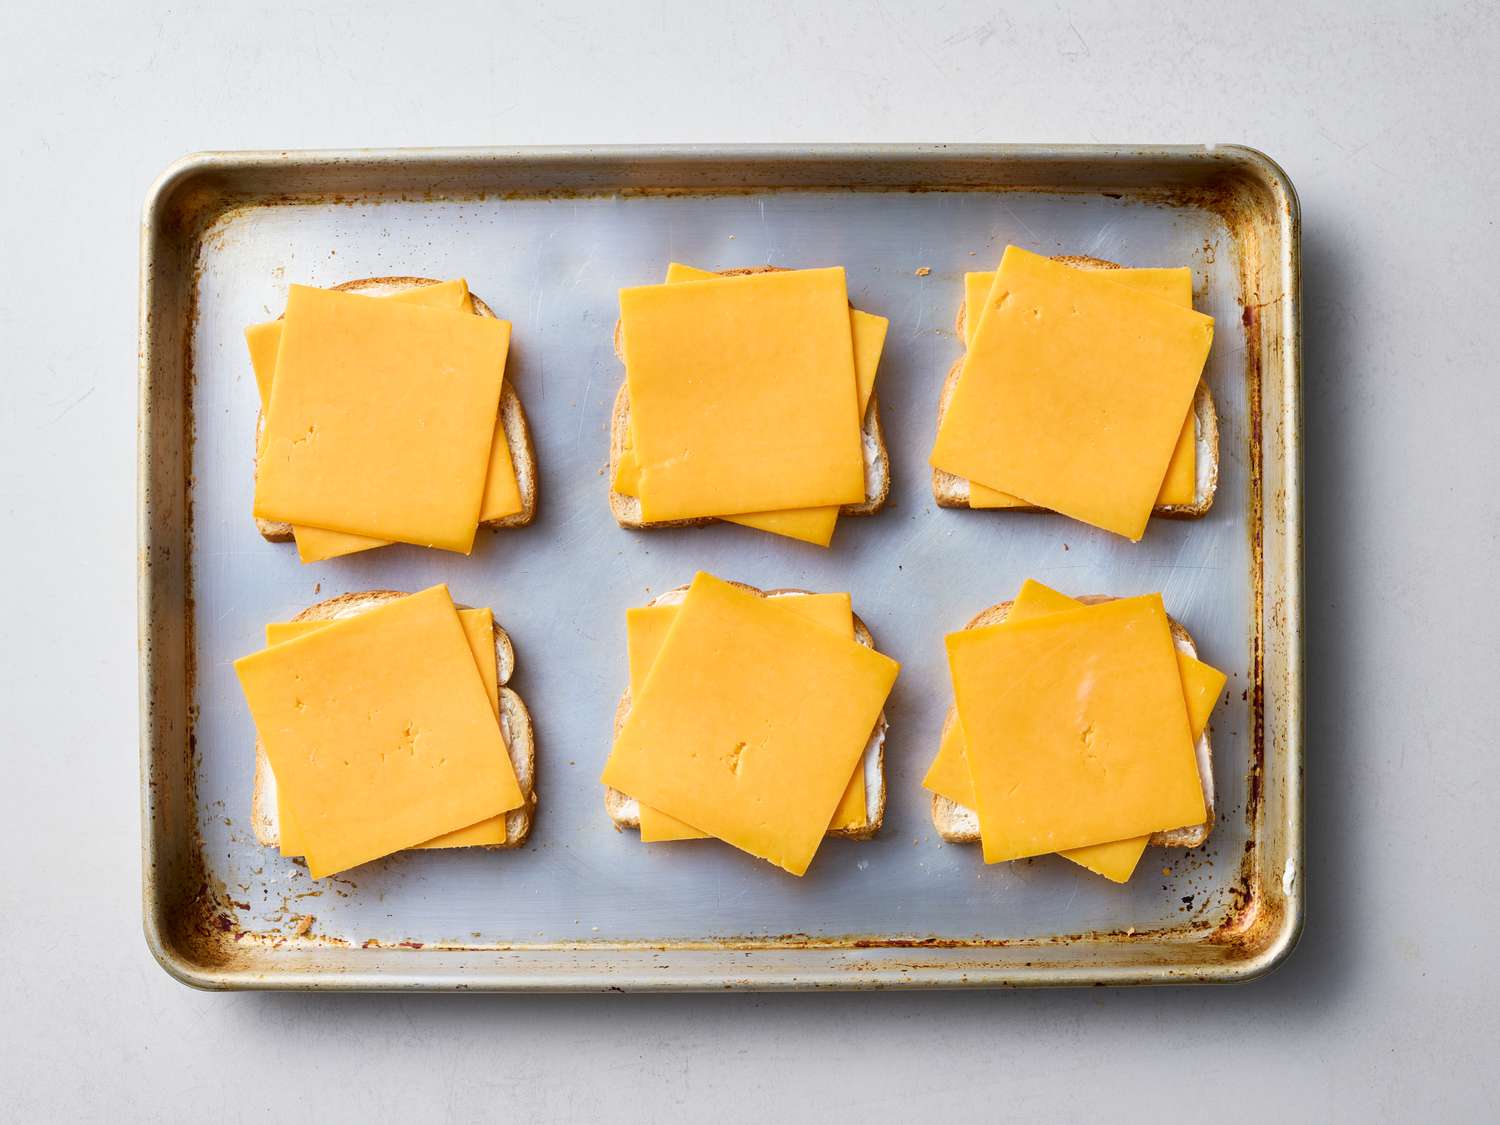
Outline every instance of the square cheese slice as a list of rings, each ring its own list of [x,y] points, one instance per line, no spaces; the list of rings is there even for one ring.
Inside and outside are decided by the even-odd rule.
[[[1196,419],[1191,404],[1156,499],[1156,505],[1192,504],[1196,497]],[[1095,271],[1110,279],[1156,295],[1184,308],[1192,308],[1192,272],[1186,267],[1155,268],[1147,267]],[[965,346],[972,342],[990,295],[998,270],[965,273]],[[1024,507],[1027,503],[1011,495],[975,482],[970,482],[970,508],[981,509]]]
[[[825,547],[830,544],[839,513],[838,506],[826,506],[754,513],[744,513],[721,517],[727,521]],[[856,371],[860,419],[866,414],[889,325],[887,318],[851,309],[850,314],[852,344]],[[635,458],[633,437],[627,429],[625,447],[620,456],[612,486],[616,492],[630,496],[639,496],[639,465]],[[671,269],[691,269],[674,263],[669,272],[669,281],[691,279],[687,277],[672,278]],[[696,269],[706,277],[717,276]]]
[[[1173,643],[1160,596],[1152,595],[1044,615],[1032,620],[957,632],[946,638],[958,712],[979,815],[985,861],[990,863],[1118,840],[1201,822],[1206,816]]]
[[[310,872],[318,878],[415,845],[521,806],[524,800],[464,629],[444,586],[436,586],[239,659],[234,665],[278,785],[278,794],[300,830]]]
[[[939,749],[923,781],[923,787],[970,809],[976,807],[972,778],[964,755],[962,727],[956,723],[945,726],[941,736]],[[1178,649],[1174,646],[1186,705],[1188,709],[1190,736],[1195,745],[1206,727],[1227,679],[1226,673]],[[1049,590],[1041,584],[1028,580],[1006,620],[1018,619],[1023,597],[1030,588]],[[1084,604],[1068,598],[1075,606]],[[1066,596],[1049,591],[1060,599]]]
[[[727,521],[825,547],[831,542],[839,511],[836,505],[730,515],[723,517]],[[862,424],[872,393],[880,358],[889,326],[889,319],[851,308],[849,312],[859,415]],[[719,275],[675,262],[668,265],[667,284],[692,280],[708,280]]]
[[[1078,270],[1012,246],[1008,247],[929,459],[937,467],[1134,540],[1142,536],[1193,398],[1212,339],[1213,319],[1106,278],[1107,271]]]
[[[864,496],[864,469],[845,276],[840,267],[629,288],[620,291],[621,321],[643,517],[647,522],[860,502]]]
[[[678,603],[627,609],[627,647],[632,700],[638,696],[679,609]],[[848,593],[771,595],[781,606],[805,616],[842,636],[852,639],[854,635],[851,599]],[[868,822],[864,754],[855,767],[830,824],[829,829],[863,828]],[[640,837],[646,843],[708,838],[706,834],[648,805],[640,804]]]
[[[294,285],[290,291],[257,473],[254,511],[258,517],[468,553],[477,527],[495,429],[510,329],[506,321]]]
[[[964,807],[974,808],[976,800],[960,722],[954,721],[944,725],[938,752],[923,782],[924,787]],[[1222,672],[1174,647],[1189,718],[1190,737],[1195,747],[1208,721],[1226,678]],[[1116,882],[1125,883],[1133,872],[1151,837],[1147,835],[1067,850],[1058,854]],[[1023,584],[1002,624],[1019,622],[1079,607],[1084,604],[1029,578]]]
[[[806,873],[878,718],[899,668],[896,662],[781,605],[703,573],[697,574],[622,728],[603,771],[602,783],[797,875]]]
[[[492,610],[486,608],[458,610],[458,615],[497,721],[499,717],[499,686]],[[494,845],[506,840],[506,817],[502,814],[438,837],[416,846],[425,849]],[[278,787],[279,848],[282,856],[299,856],[304,854],[300,829],[296,824],[294,815],[281,801]],[[266,645],[272,646],[332,624],[331,619],[269,623],[266,627]]]
[[[520,512],[522,505],[518,482],[503,426],[498,418],[493,440],[480,519],[486,521]],[[311,527],[293,527],[300,561],[307,563],[321,561],[387,545],[389,541]],[[277,320],[248,326],[245,332],[262,411],[267,412],[283,321]],[[470,313],[474,310],[465,279],[454,279],[383,294],[358,294],[376,298]]]

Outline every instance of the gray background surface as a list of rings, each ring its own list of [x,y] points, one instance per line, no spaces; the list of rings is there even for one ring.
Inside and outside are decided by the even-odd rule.
[[[0,982],[0,1115],[15,1119],[442,1120],[955,1118],[1160,1120],[1167,1117],[1476,1120],[1500,1114],[1495,969],[1494,781],[1497,490],[1494,261],[1500,23],[1490,6],[1234,6],[1217,13],[1122,3],[1043,11],[964,5],[874,3],[819,15],[805,5],[389,7],[52,5],[0,10],[0,342],[0,487],[7,643],[0,650],[10,774],[0,800],[12,837],[0,891],[7,933]],[[1000,994],[718,997],[429,998],[200,995],[173,983],[150,961],[139,933],[134,573],[134,350],[138,211],[148,182],[174,156],[198,148],[757,140],[1232,141],[1263,147],[1289,171],[1303,202],[1309,663],[1307,933],[1289,964],[1270,979],[1236,989]]]

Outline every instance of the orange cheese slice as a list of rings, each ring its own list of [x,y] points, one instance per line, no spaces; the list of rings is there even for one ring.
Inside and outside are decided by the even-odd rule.
[[[1192,504],[1196,497],[1196,419],[1190,406],[1156,500],[1156,505]],[[1186,267],[1170,268],[1124,268],[1099,272],[1110,279],[1151,293],[1186,308],[1192,308],[1192,272]],[[997,270],[965,273],[965,346],[972,342],[997,275]],[[1025,507],[1025,500],[971,481],[969,507],[976,509]]]
[[[487,608],[458,610],[458,615],[477,668],[484,683],[497,721],[499,717],[499,688],[492,611]],[[499,814],[416,846],[425,849],[503,844],[506,838],[506,817]],[[281,801],[278,787],[279,848],[282,856],[301,856],[304,852],[300,831],[291,812]],[[332,623],[327,619],[273,623],[266,625],[266,643],[269,647],[319,629]]]
[[[658,810],[797,875],[805,873],[842,798],[900,668],[896,662],[784,606],[702,573],[696,575],[611,751],[600,781]]]
[[[838,514],[836,506],[742,514],[723,517],[728,521],[826,547],[830,543]],[[864,417],[870,400],[889,324],[886,318],[851,308],[849,315],[860,417]],[[639,465],[635,456],[633,432],[627,428],[624,448],[617,464],[611,488],[623,495],[639,496]],[[716,278],[718,274],[673,262],[668,267],[666,283]]]
[[[724,517],[727,521],[825,547],[831,542],[839,511],[836,506],[738,514]],[[850,308],[849,315],[860,420],[864,418],[873,390],[875,379],[889,326],[889,319]],[[689,280],[706,280],[720,275],[673,262],[669,264],[666,280],[668,284]]]
[[[517,478],[503,428],[498,419],[495,439],[492,443],[481,522],[520,512],[522,506]],[[310,527],[293,527],[300,561],[304,563],[320,561],[386,545],[389,541]],[[268,406],[283,322],[278,320],[248,326],[245,334],[263,414]],[[414,304],[473,313],[472,299],[464,279],[455,279],[382,294],[359,294]]]
[[[955,720],[944,725],[938,752],[923,782],[924,787],[964,807],[975,808],[976,797],[964,747],[962,726]],[[1196,746],[1227,678],[1222,672],[1174,647],[1184,695],[1188,710],[1190,737]],[[1059,854],[1117,883],[1128,881],[1151,837],[1142,836],[1064,851]],[[1083,604],[1029,578],[1025,581],[1003,623],[1012,623],[1078,607]]]
[[[275,369],[276,357],[281,338],[281,321],[271,321],[249,325],[244,332],[256,384],[260,406],[263,412],[268,403]]]
[[[520,512],[523,507],[519,484],[502,420],[498,417],[492,442],[480,515],[481,522],[487,522]],[[294,527],[300,562],[311,563],[385,545],[389,541],[310,527]],[[281,335],[282,321],[272,321],[250,326],[245,332],[263,412],[267,410]],[[471,295],[463,278],[377,295],[381,298],[466,312],[474,312]]]
[[[677,603],[627,609],[627,647],[632,700],[640,692],[679,609]],[[846,637],[854,637],[850,594],[846,593],[773,596],[780,604]],[[828,828],[843,829],[864,827],[868,822],[864,759],[862,755],[855,768]],[[706,834],[643,803],[640,807],[640,834],[643,842],[660,842],[707,838]]]
[[[1159,594],[1052,613],[1034,619],[949,634],[946,641],[986,863],[1121,840],[1202,821],[1206,815],[1173,642]]]
[[[489,473],[509,331],[507,322],[392,300],[370,300],[359,295],[292,286],[284,320],[257,473],[255,515],[375,539],[407,541],[466,552],[471,549]]]
[[[523,805],[523,798],[469,641],[445,586],[436,586],[241,658],[234,665],[278,786],[278,797],[294,818],[312,876],[321,877],[469,826]]]
[[[1078,270],[1012,246],[1007,248],[929,458],[933,466],[1135,540],[1142,536],[1190,407],[1212,339],[1213,319],[1109,278],[1113,271]]]
[[[627,288],[620,291],[621,320],[642,515],[647,522],[861,502],[864,496],[864,468],[845,275],[840,267]]]

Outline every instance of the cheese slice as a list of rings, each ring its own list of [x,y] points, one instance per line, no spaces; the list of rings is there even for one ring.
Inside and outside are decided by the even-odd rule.
[[[1125,839],[1203,821],[1206,815],[1173,643],[1159,594],[1048,614],[1031,620],[951,633],[946,641],[987,863]]]
[[[900,665],[771,599],[758,597],[702,572],[694,579],[612,749],[600,781],[652,807],[800,876],[807,871],[879,716]]]
[[[953,717],[943,727],[939,750],[923,782],[924,787],[966,808],[975,808],[976,799],[964,745],[962,725]],[[1189,719],[1190,737],[1196,747],[1227,677],[1220,671],[1174,647]],[[1147,835],[1063,851],[1059,854],[1115,882],[1127,882],[1151,837]],[[1084,605],[1036,581],[1027,578],[1002,623],[1019,622]]]
[[[497,720],[500,714],[498,672],[492,611],[488,608],[470,609],[458,609],[459,619]],[[506,842],[506,817],[499,814],[416,846],[423,849],[494,845]],[[301,856],[304,852],[300,829],[295,822],[295,817],[280,799],[280,790],[278,786],[278,831],[280,853],[284,856]],[[269,647],[327,626],[333,622],[328,619],[269,623],[266,627],[266,643]]]
[[[836,505],[732,515],[723,517],[727,521],[825,547],[831,542],[839,511]],[[861,424],[867,410],[889,325],[889,319],[850,308],[849,314],[859,412]],[[722,275],[673,262],[669,264],[666,280],[668,284],[692,280],[708,280]],[[628,458],[634,465],[633,441],[629,441],[622,462]],[[638,479],[638,467],[623,474],[627,480]],[[616,490],[628,495],[636,495],[634,491],[626,492],[617,486]]]
[[[966,807],[973,807],[975,800],[973,784],[963,743],[962,725],[956,719],[944,725],[938,755],[924,780],[924,787],[931,789]],[[1148,842],[1148,835],[1122,841],[1109,842],[1061,852],[1063,856],[1116,882],[1127,882]],[[1079,607],[1083,604],[1029,578],[1024,582],[1003,623],[1015,623]]]
[[[522,806],[523,798],[470,644],[445,586],[436,586],[241,658],[234,665],[277,783],[279,796],[300,830],[310,872],[321,877],[418,844]]]
[[[1142,535],[1193,398],[1212,339],[1213,319],[1106,277],[1109,272],[1075,269],[1012,246],[1007,249],[929,458],[936,467],[1135,540]]]
[[[647,522],[861,502],[864,496],[864,468],[844,270],[835,267],[622,289],[620,293],[621,321],[643,517]]]
[[[672,624],[676,619],[680,604],[664,604],[627,610],[627,649],[630,672],[630,690],[632,699],[637,697]],[[772,595],[780,604],[848,638],[854,637],[851,601],[849,593]],[[865,827],[868,821],[864,758],[861,754],[828,827],[833,830]],[[642,803],[638,820],[642,842],[660,842],[707,838],[707,834]]]
[[[262,518],[469,552],[477,526],[494,435],[510,328],[507,322],[391,300],[372,300],[351,294],[292,286],[289,296],[256,479],[255,514]]]
[[[1156,505],[1192,504],[1196,497],[1196,417],[1190,405],[1156,500]],[[1192,308],[1192,272],[1186,267],[1170,268],[1127,268],[1097,271],[1107,278],[1151,293],[1186,308]],[[969,345],[976,333],[998,270],[965,273],[965,346]],[[971,481],[969,506],[974,509],[1026,507],[1026,502],[1007,493]]]
[[[481,523],[495,520],[520,512],[524,506],[502,419],[498,417],[492,442],[480,515]],[[389,541],[310,527],[293,527],[300,561],[310,563],[386,545]],[[278,320],[249,326],[245,332],[263,414],[267,410],[283,322]],[[381,294],[368,294],[373,297],[474,313],[471,295],[463,278]]]
[[[249,325],[244,331],[261,409],[265,409],[269,399],[281,337],[281,322],[277,320]]]
[[[922,783],[924,787],[964,807],[974,809],[975,803],[972,778],[964,756],[962,727],[955,722],[944,725],[938,750]],[[1224,672],[1174,647],[1189,717],[1190,736],[1195,745],[1202,735],[1227,680]]]
[[[320,561],[386,545],[389,541],[308,527],[293,527],[300,560],[304,563]],[[278,320],[250,325],[245,331],[262,412],[267,411],[283,323]],[[472,299],[464,279],[455,279],[386,293],[358,295],[473,313]],[[499,515],[521,510],[519,491],[504,434],[502,429],[497,433],[502,447],[498,452],[492,446],[490,476],[486,484],[487,508],[489,504],[490,479],[494,480],[496,503],[502,507],[506,502],[506,474],[516,496],[515,507]],[[481,519],[499,518],[482,512]]]

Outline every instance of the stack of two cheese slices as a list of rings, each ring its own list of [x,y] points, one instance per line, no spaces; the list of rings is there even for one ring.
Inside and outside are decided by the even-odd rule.
[[[768,595],[700,572],[689,587],[627,616],[630,686],[619,706],[614,744],[601,778],[607,787],[606,806],[617,826],[638,825],[646,842],[714,837],[797,875],[804,875],[825,835],[868,836],[877,829],[885,806],[880,762],[884,705],[900,665],[874,650],[869,634],[852,614],[848,595],[778,591]]]
[[[1207,514],[1217,483],[1217,422],[1211,395],[1202,377],[1213,334],[1213,319],[1192,309],[1191,272],[1186,268],[1123,269],[1095,259],[1048,259],[1011,245],[996,272],[967,274],[958,330],[968,349],[943,386],[937,437],[930,456],[935,500],[943,507],[1051,510],[1138,541],[1151,514],[1190,519]]]
[[[337,597],[310,608],[291,621],[266,626],[267,647],[234,663],[258,733],[253,819],[259,840],[287,855],[304,855],[312,876],[323,877],[407,848],[516,847],[526,839],[535,805],[535,746],[530,717],[519,696],[507,686],[515,661],[512,645],[489,609],[456,608],[444,585],[412,595],[383,591]]]
[[[293,285],[284,317],[245,330],[260,399],[254,513],[263,536],[273,540],[295,538],[302,562],[324,560],[401,541],[469,553],[478,526],[507,527],[529,524],[535,513],[536,464],[519,399],[504,378],[511,328],[470,292],[462,279],[440,282],[416,278],[387,278],[348,283],[331,291]]]
[[[715,274],[673,262],[664,283],[621,290],[615,349],[626,366],[626,379],[616,399],[611,428],[611,509],[620,525],[631,528],[697,525],[720,519],[827,547],[840,514],[870,514],[882,506],[889,489],[889,471],[873,385],[888,326],[887,319],[850,308],[843,269],[781,270],[769,267]]]
[[[992,607],[946,641],[956,703],[923,786],[934,792],[933,819],[946,840],[981,840],[986,863],[1055,853],[1115,882],[1128,881],[1149,842],[1195,846],[1207,838],[1214,798],[1207,724],[1227,677],[1197,658],[1190,636],[1166,615],[1160,596],[1073,599],[1029,579],[1013,601]]]

